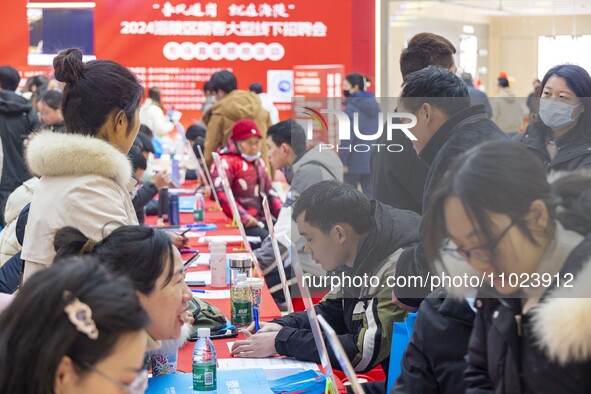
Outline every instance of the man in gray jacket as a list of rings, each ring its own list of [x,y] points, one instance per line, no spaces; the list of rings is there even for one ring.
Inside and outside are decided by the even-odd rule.
[[[267,141],[269,160],[272,167],[276,170],[282,170],[290,187],[286,200],[275,225],[275,235],[287,234],[297,249],[305,274],[312,275],[322,275],[326,273],[321,267],[313,261],[310,254],[304,251],[305,239],[299,235],[297,228],[291,218],[291,211],[293,205],[301,193],[309,187],[322,181],[331,180],[343,181],[343,165],[336,153],[325,149],[321,150],[318,145],[308,150],[306,144],[306,131],[295,121],[291,119],[277,123],[267,130]],[[270,238],[268,236],[255,252],[265,276],[265,280],[277,303],[281,304],[285,301],[277,268]],[[283,264],[286,268],[286,274],[291,285],[291,263],[288,258],[286,245],[283,246],[281,237],[277,237],[282,255]]]

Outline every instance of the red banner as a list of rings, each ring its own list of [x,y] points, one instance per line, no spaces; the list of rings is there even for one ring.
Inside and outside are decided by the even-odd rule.
[[[277,80],[277,75],[288,75],[295,65],[318,64],[343,64],[346,70],[350,69],[352,58],[351,16],[352,0],[294,0],[288,1],[266,0],[237,1],[225,0],[210,1],[154,0],[96,0],[94,4],[90,2],[83,3],[88,12],[83,16],[91,18],[94,27],[89,45],[97,58],[114,60],[131,68],[146,86],[159,86],[162,90],[164,103],[184,112],[183,123],[187,124],[191,118],[201,118],[197,110],[203,101],[202,85],[215,70],[226,68],[231,69],[237,76],[240,89],[246,89],[250,83],[260,82],[266,90],[273,90],[267,84]],[[51,14],[53,19],[48,18],[48,9],[54,10],[57,4],[63,4],[64,10],[79,2],[38,4],[48,0],[33,1],[28,9],[26,0],[12,0],[1,5],[0,43],[1,63],[10,64],[22,71],[39,68],[30,66],[32,49],[37,43],[29,32],[37,19],[43,17],[44,52],[48,45],[48,23],[67,20],[68,16]],[[293,80],[281,80],[281,89],[293,89]],[[280,110],[289,109],[289,104],[282,104]]]

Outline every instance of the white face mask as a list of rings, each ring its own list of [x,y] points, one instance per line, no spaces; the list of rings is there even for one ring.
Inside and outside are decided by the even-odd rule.
[[[256,160],[260,158],[261,157],[261,153],[260,152],[255,155],[247,155],[243,153],[241,153],[241,157],[245,160],[251,162]]]
[[[581,103],[575,106],[552,99],[548,99],[542,98],[540,101],[539,115],[544,124],[551,128],[553,130],[561,130],[575,122],[578,117],[573,118],[572,115],[574,111]]]

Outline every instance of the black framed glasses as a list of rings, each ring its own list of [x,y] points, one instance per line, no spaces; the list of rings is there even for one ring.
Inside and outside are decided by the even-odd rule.
[[[451,257],[460,260],[467,261],[472,257],[484,262],[491,263],[492,261],[492,252],[516,222],[515,217],[511,222],[498,236],[496,240],[474,248],[466,249],[455,247],[455,243],[448,237],[443,243],[442,251]]]

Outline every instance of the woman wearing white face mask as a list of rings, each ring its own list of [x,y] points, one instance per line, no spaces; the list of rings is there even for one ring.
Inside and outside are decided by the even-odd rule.
[[[560,65],[548,70],[542,82],[541,95],[539,99],[539,116],[528,127],[524,134],[519,136],[519,140],[536,153],[542,160],[546,166],[547,170],[570,171],[591,166],[591,78],[588,72],[581,67],[574,65]]]

